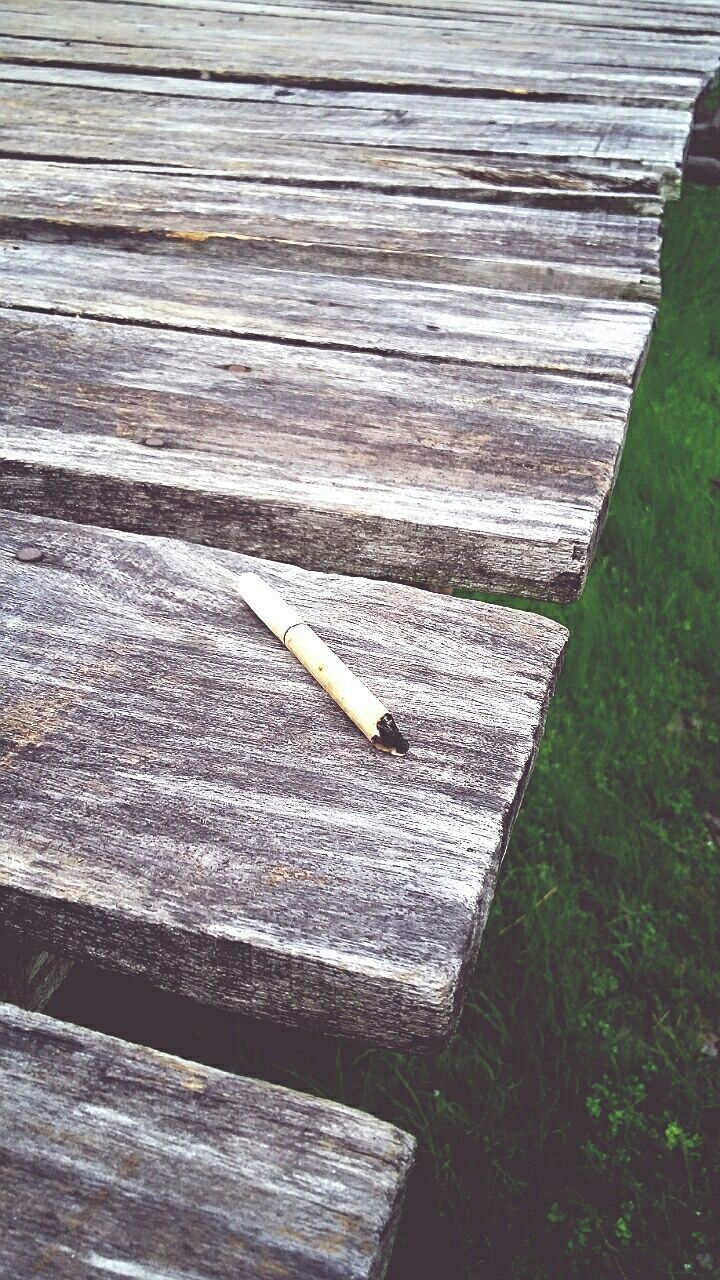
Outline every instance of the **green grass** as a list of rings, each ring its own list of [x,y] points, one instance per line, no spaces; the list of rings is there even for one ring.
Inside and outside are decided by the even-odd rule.
[[[711,1236],[720,1203],[719,1060],[702,1051],[710,1031],[720,1031],[718,928],[720,869],[717,780],[720,541],[720,193],[689,189],[666,216],[663,300],[651,354],[636,397],[625,458],[601,547],[581,602],[545,610],[571,629],[571,643],[534,777],[511,843],[458,1038],[439,1059],[424,1061],[262,1028],[103,977],[115,993],[109,1028],[242,1071],[325,1093],[393,1120],[417,1134],[421,1149],[391,1270],[392,1280],[556,1280],[720,1275],[720,1240]],[[56,1003],[57,1010],[87,1018],[78,994],[87,978]]]

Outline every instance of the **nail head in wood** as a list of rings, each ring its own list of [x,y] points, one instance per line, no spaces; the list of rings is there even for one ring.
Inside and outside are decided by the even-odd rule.
[[[41,562],[44,558],[44,552],[39,548],[29,545],[23,545],[16,552],[16,559],[21,562],[29,564]]]

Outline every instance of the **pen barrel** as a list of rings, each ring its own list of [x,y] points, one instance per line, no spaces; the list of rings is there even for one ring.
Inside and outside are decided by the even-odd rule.
[[[306,623],[292,624],[286,636],[285,645],[341,708],[363,734],[371,741],[378,740],[378,722],[389,713],[383,704]]]
[[[276,637],[284,643],[286,634],[290,628],[301,624],[306,625],[300,614],[271,586],[257,575],[252,573],[238,575],[236,582],[241,595],[245,602]]]
[[[308,625],[298,612],[272,587],[257,575],[250,573],[235,576],[223,567],[223,574],[232,577],[244,601],[264,624],[293,654],[357,727],[377,748],[395,754],[405,754],[408,750],[408,744],[385,706]]]

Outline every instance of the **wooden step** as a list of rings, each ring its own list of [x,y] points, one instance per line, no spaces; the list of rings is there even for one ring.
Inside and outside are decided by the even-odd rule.
[[[4,155],[60,161],[141,164],[150,179],[153,167],[220,175],[233,182],[255,180],[277,187],[287,201],[290,216],[303,189],[403,192],[417,196],[528,204],[573,205],[619,212],[660,212],[661,197],[677,192],[691,113],[665,108],[469,97],[445,97],[430,85],[425,93],[317,89],[99,71],[82,66],[70,67],[0,66],[0,147]],[[207,184],[196,179],[198,200]]]
[[[415,1143],[408,1135],[390,1125],[342,1106],[196,1064],[0,1004],[0,1273],[8,1278],[39,1276],[62,1280],[94,1280],[103,1275],[140,1279],[247,1280],[280,1275],[287,1280],[380,1280],[385,1272]]]
[[[576,375],[631,385],[645,350],[655,311],[647,304],[539,296],[500,290],[255,267],[246,263],[202,259],[182,243],[169,255],[142,244],[132,253],[104,246],[0,241],[1,300],[6,306],[161,326],[252,339],[263,338],[311,347],[374,353],[452,363]]]
[[[90,959],[208,1002],[289,1023],[405,1049],[435,1049],[453,1034],[506,845],[536,754],[548,701],[566,640],[565,629],[542,617],[394,585],[323,575],[169,540],[146,538],[20,515],[0,517],[0,585],[9,622],[1,670],[7,700],[1,714],[0,907],[9,926],[63,954]],[[280,590],[393,711],[412,745],[403,759],[378,755],[294,659],[250,613],[216,565],[256,569]],[[35,563],[17,556],[23,545],[43,553]]]
[[[631,394],[630,379],[644,348],[653,313],[647,305],[425,287],[428,295],[420,302],[418,285],[375,281],[376,308],[368,313],[367,281],[255,271],[254,300],[249,299],[250,280],[237,273],[237,294],[226,267],[91,248],[5,243],[2,296],[5,300],[134,320],[123,325],[0,309],[0,374],[4,385],[0,432],[0,504],[17,509],[150,533],[170,534],[315,568],[398,579],[422,585],[481,588],[567,601],[580,595],[594,553],[620,458]],[[150,328],[136,322],[150,314],[178,325],[296,332],[309,345]],[[386,354],[385,343],[401,349],[406,345],[474,357],[459,363]],[[374,350],[352,352],[311,344],[313,335],[374,343]],[[338,307],[312,305],[315,286],[318,299],[334,290]],[[296,292],[290,317],[289,286]]]
[[[172,252],[192,244],[195,273],[219,259],[235,274],[261,268],[314,274],[313,302],[319,306],[317,272],[365,278],[382,278],[445,285],[477,285],[515,291],[656,302],[659,296],[659,224],[656,219],[630,214],[522,207],[512,204],[483,204],[343,189],[320,191],[233,180],[137,166],[5,159],[0,168],[3,190],[0,233],[26,238],[43,233],[57,238],[90,239],[135,249],[144,241]]]
[[[405,14],[365,14],[342,10],[319,15],[301,4],[296,7],[248,4],[228,11],[172,5],[103,4],[86,0],[5,0],[3,54],[6,59],[180,73],[208,72],[225,79],[276,81],[305,85],[376,86],[393,89],[434,85],[444,90],[489,94],[550,95],[585,101],[622,101],[641,105],[670,104],[690,108],[718,57],[714,33],[686,37],[639,31],[630,40],[625,31],[606,31],[590,40],[586,30],[566,23],[522,19],[520,5],[516,22],[490,18],[480,27],[457,16],[446,21]]]

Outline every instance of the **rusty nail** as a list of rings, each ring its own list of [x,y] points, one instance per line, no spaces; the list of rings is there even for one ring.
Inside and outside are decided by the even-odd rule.
[[[19,548],[16,552],[16,559],[24,563],[36,563],[42,561],[44,557],[44,553],[41,549],[28,545]]]

